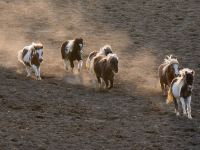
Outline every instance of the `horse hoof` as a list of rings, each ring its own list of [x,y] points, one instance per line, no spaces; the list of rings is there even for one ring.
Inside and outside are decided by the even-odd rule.
[[[183,113],[183,116],[187,116],[187,113]]]
[[[188,116],[188,120],[189,118],[191,121],[192,117],[193,116]]]
[[[176,112],[176,116],[180,116],[180,113],[178,112]]]
[[[41,80],[41,77],[37,77],[37,80]]]

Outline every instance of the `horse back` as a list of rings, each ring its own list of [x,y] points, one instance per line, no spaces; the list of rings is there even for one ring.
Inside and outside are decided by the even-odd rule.
[[[163,73],[163,69],[165,66],[166,65],[162,64],[158,67],[158,73],[159,77],[162,77]]]
[[[94,70],[97,76],[100,77],[104,78],[105,79],[109,79],[114,77],[114,74],[109,66],[108,64],[107,66],[108,60],[107,62],[106,56],[97,56],[94,60]]]
[[[98,52],[94,51],[89,54],[88,58],[90,61],[95,57]]]

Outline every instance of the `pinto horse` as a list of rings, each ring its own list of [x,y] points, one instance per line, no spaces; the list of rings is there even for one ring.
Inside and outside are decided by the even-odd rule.
[[[180,101],[182,105],[183,113],[183,114],[188,116],[189,119],[192,119],[191,112],[191,104],[190,106],[191,101],[191,97],[193,86],[194,77],[195,73],[193,70],[187,68],[183,68],[185,69],[180,70],[180,76],[173,79],[172,83],[171,84],[168,92],[167,103],[169,103],[174,102],[175,106],[175,111],[177,116],[179,116],[180,115],[178,107],[178,102]],[[186,106],[185,104],[186,101]]]
[[[40,73],[40,64],[42,63],[43,59],[43,45],[40,43],[32,43],[31,45],[27,46],[26,46],[21,50],[18,52],[18,58],[19,62],[23,63],[25,65],[27,73],[27,77],[31,76],[32,70],[32,68],[35,73],[35,77],[36,75],[37,80],[41,80]]]
[[[74,61],[77,60],[78,62],[78,71],[81,71],[82,67],[82,63],[83,63],[82,59],[83,47],[83,39],[81,38],[77,38],[73,40],[69,40],[63,43],[61,47],[61,52],[62,58],[64,61],[64,67],[67,71],[69,68],[69,64],[71,68],[71,71],[73,72],[74,65]]]
[[[105,88],[107,89],[111,89],[113,86],[114,78],[114,74],[117,73],[118,73],[118,58],[116,54],[108,54],[107,56],[99,55],[95,56],[94,59],[93,63],[91,64],[96,76],[98,82],[101,88],[102,83],[101,79],[103,79],[105,83]]]
[[[172,82],[173,79],[179,75],[180,66],[178,60],[176,58],[172,58],[172,55],[168,56],[166,57],[168,58],[165,58],[163,63],[159,66],[158,71],[159,76],[160,80],[161,87],[163,95],[164,97],[166,94],[167,86],[169,87],[171,82]]]

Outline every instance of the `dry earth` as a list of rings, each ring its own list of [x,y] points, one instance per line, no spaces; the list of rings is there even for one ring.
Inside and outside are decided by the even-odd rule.
[[[199,78],[200,70],[200,0],[81,0],[43,0],[39,1],[33,0],[1,0],[0,5],[0,131],[0,149],[5,150],[15,149],[24,150],[38,149],[43,150],[73,149],[77,150],[82,149],[86,150],[103,149],[125,150],[132,149],[157,149],[164,150],[185,149],[200,150],[200,105],[199,100],[200,96],[199,89],[200,82]],[[82,36],[85,44],[84,53],[85,59],[91,50],[97,50],[105,44],[110,44],[119,57],[120,71],[116,76],[115,87],[109,92],[94,91],[85,68],[82,75],[72,75],[64,71],[60,53],[60,46],[64,40]],[[165,105],[165,98],[161,96],[157,73],[157,68],[165,56],[173,53],[177,56],[182,66],[191,68],[196,71],[195,84],[192,101],[192,112],[193,120],[189,120],[185,117],[176,117],[173,111],[173,105]],[[16,52],[33,41],[41,41],[44,45],[44,56],[45,60],[42,66],[42,81],[26,78],[23,66],[17,62]]]

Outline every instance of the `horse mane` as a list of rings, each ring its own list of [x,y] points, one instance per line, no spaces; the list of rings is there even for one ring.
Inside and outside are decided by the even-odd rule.
[[[112,53],[112,49],[110,45],[106,44],[108,45],[105,45],[101,48],[100,49],[98,53],[98,55],[106,55]]]
[[[195,72],[193,70],[188,68],[183,68],[185,69],[182,69],[179,71],[182,78],[182,75],[184,77],[186,73],[186,72],[190,73],[194,72],[193,73]]]
[[[174,59],[172,55],[170,55],[168,56],[164,59],[163,65],[165,65],[163,69],[165,71],[170,65],[175,64],[179,64],[178,60],[175,58]]]
[[[116,58],[118,61],[118,57],[117,54],[109,53],[106,58],[109,62],[112,58]]]
[[[31,47],[32,50],[36,49],[35,50],[43,49],[43,47],[42,43],[39,42],[37,43],[32,42]]]
[[[195,72],[193,70],[188,68],[183,68],[185,69],[182,69],[179,71],[180,75],[181,76],[177,77],[178,81],[177,80],[178,84],[182,82],[186,82],[184,80],[186,76],[186,72],[190,73],[194,72],[193,73]]]

